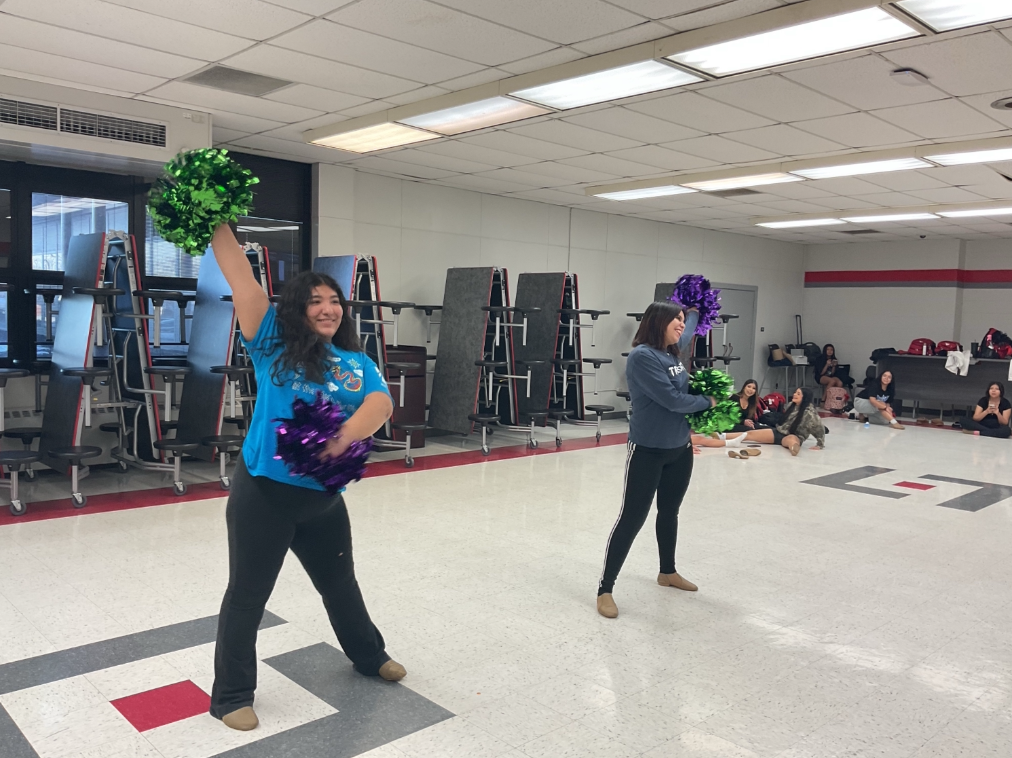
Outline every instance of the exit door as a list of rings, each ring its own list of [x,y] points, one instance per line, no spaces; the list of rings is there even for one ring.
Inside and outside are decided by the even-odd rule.
[[[736,392],[748,378],[762,379],[753,376],[754,362],[757,287],[750,285],[720,284],[715,283],[711,286],[720,290],[721,312],[725,314],[735,314],[739,318],[730,320],[723,335],[720,326],[715,326],[711,332],[713,340],[713,355],[718,356],[723,353],[722,338],[734,348],[729,353],[736,356],[740,356],[740,360],[731,362],[725,370],[734,378]],[[714,367],[724,368],[723,363],[717,362]]]

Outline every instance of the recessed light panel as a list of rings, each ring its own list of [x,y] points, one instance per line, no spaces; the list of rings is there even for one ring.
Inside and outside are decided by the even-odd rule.
[[[783,229],[840,225],[846,223],[840,219],[824,218],[822,219],[809,219],[759,223],[757,226],[773,229]]]
[[[935,30],[940,32],[1012,18],[1012,4],[1007,0],[902,0],[896,4],[905,11]]]
[[[938,215],[949,218],[959,218],[980,217],[993,216],[1012,215],[1012,205],[1011,207],[983,209],[972,209],[949,211],[939,211]]]
[[[916,158],[902,158],[896,159],[847,164],[806,169],[791,170],[790,173],[809,179],[821,179],[843,177],[903,170],[911,170],[925,168],[932,168],[932,164]]]
[[[385,123],[339,134],[318,138],[312,141],[313,144],[359,153],[367,153],[385,149],[439,138],[438,135],[394,123]]]
[[[698,181],[685,183],[683,186],[702,191],[714,191],[727,190],[745,187],[759,186],[793,182],[802,181],[801,177],[783,173],[768,173],[755,175],[731,178]]]
[[[686,187],[675,185],[667,185],[664,186],[636,189],[595,194],[596,197],[618,201],[642,199],[690,193],[696,192],[696,190]]]
[[[892,222],[922,220],[929,220],[939,218],[935,214],[929,213],[902,213],[898,214],[880,215],[846,217],[842,220],[855,223],[867,223]]]
[[[924,156],[927,160],[943,166],[949,166],[970,164],[1008,161],[1012,160],[1012,148],[997,149]]]
[[[649,60],[508,93],[512,96],[558,110],[569,109],[671,88],[702,81],[701,78],[654,60]]]
[[[504,97],[495,97],[399,120],[400,123],[446,135],[454,135],[545,114],[550,110]]]
[[[917,36],[916,30],[877,7],[873,7],[737,39],[671,55],[669,59],[693,69],[717,76],[725,76],[823,56]]]

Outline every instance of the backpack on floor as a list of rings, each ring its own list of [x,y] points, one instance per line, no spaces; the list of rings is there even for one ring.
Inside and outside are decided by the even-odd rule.
[[[778,413],[782,411],[787,401],[785,396],[779,393],[770,393],[762,398],[768,411]]]
[[[841,387],[825,387],[823,393],[823,406],[826,410],[835,411],[843,411],[849,398],[849,394],[845,388]]]

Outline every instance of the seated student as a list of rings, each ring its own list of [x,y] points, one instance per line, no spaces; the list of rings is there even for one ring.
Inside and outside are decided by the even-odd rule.
[[[736,435],[732,432],[720,435],[719,439],[701,435],[693,435],[691,441],[694,446],[739,448],[746,442],[779,445],[789,449],[794,456],[798,455],[802,443],[810,436],[814,436],[817,441],[816,449],[824,449],[826,430],[813,404],[813,390],[798,387],[784,413],[781,423],[772,428],[754,429],[744,434]]]
[[[834,344],[826,344],[823,349],[822,354],[815,360],[814,367],[814,375],[819,384],[828,387],[844,387],[844,381],[836,375],[839,364],[836,357]]]
[[[991,383],[988,387],[986,395],[979,400],[973,414],[972,418],[966,418],[961,423],[964,433],[983,436],[1007,439],[1012,437],[1012,428],[1009,423],[1012,412],[1012,405],[1004,396],[1004,387],[1002,383],[997,381]]]
[[[904,426],[898,422],[893,413],[892,403],[895,397],[895,385],[891,371],[887,370],[876,379],[870,380],[854,400],[854,410],[859,416],[861,422],[869,421],[874,424],[886,425],[895,430],[904,430]]]
[[[741,410],[741,421],[733,427],[732,432],[747,432],[765,425],[761,421],[762,414],[760,411],[757,381],[749,378],[742,386],[738,394],[732,395],[731,399],[737,401]]]

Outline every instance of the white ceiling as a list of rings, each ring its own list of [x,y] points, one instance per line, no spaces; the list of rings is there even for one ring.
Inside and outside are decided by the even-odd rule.
[[[210,111],[214,116],[216,144],[296,160],[345,164],[366,171],[540,201],[800,242],[848,240],[834,229],[771,230],[754,227],[753,217],[1012,199],[1011,166],[967,166],[778,185],[746,198],[721,199],[704,193],[622,203],[585,196],[585,186],[697,171],[937,142],[1012,135],[1012,111],[996,112],[988,104],[1012,93],[1012,22],[980,27],[737,77],[575,110],[371,156],[360,156],[302,143],[304,130],[789,4],[789,0],[324,0],[0,0],[0,74]],[[291,80],[297,84],[260,98],[228,93],[179,80],[214,63]],[[1012,237],[1012,225],[981,218],[882,225],[877,240],[915,236]],[[902,87],[888,77],[898,67],[915,68],[931,80],[927,86]]]

